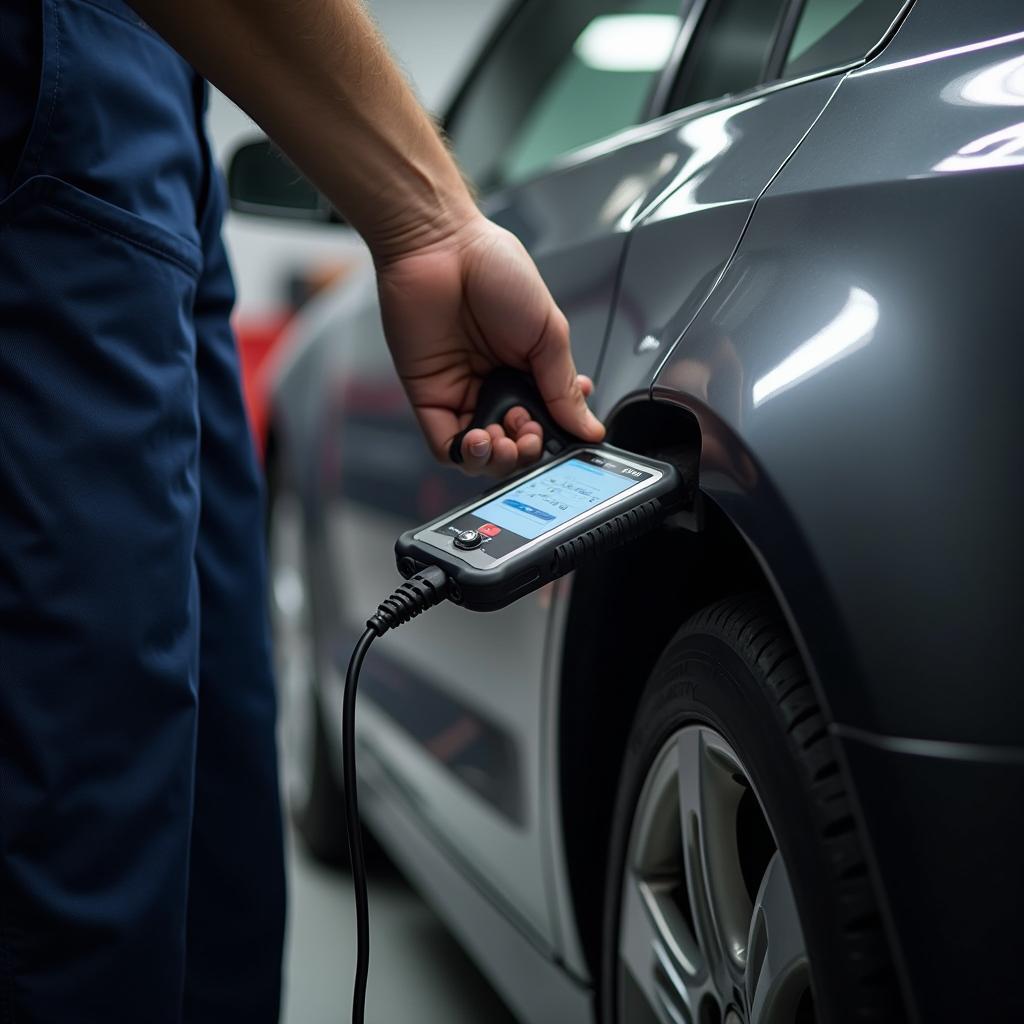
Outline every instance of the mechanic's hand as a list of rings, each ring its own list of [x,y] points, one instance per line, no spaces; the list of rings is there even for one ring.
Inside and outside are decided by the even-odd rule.
[[[602,440],[605,429],[585,404],[593,385],[588,377],[577,374],[570,350],[568,325],[522,244],[510,233],[478,215],[447,238],[408,254],[378,262],[378,283],[384,328],[394,362],[430,447],[438,459],[447,461],[450,442],[471,420],[482,378],[501,365],[530,370],[553,418],[565,429],[589,443]],[[521,406],[508,412],[503,423],[469,431],[462,442],[463,468],[471,474],[486,472],[501,476],[538,459],[542,450],[542,429]]]

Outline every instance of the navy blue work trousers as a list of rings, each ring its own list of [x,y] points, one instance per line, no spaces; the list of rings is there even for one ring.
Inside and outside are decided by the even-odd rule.
[[[283,854],[274,739],[275,703],[265,614],[262,493],[240,394],[236,351],[228,320],[235,293],[220,235],[224,193],[203,130],[204,85],[195,73],[120,0],[0,0],[0,25],[31,16],[39,50],[22,145],[12,166],[4,168],[0,207],[0,1024],[175,1024],[197,1022],[262,1024],[278,1019],[284,904]]]

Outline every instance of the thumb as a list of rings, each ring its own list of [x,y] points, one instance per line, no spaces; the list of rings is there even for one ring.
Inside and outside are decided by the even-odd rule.
[[[568,324],[563,314],[556,310],[549,319],[542,336],[529,355],[530,370],[536,381],[541,395],[554,420],[563,428],[584,441],[597,442],[603,439],[606,429],[589,408],[581,381],[586,380],[577,373],[570,349]]]

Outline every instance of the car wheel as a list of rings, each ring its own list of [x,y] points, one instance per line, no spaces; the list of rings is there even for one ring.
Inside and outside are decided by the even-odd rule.
[[[612,831],[603,936],[602,1017],[605,1024],[809,1024],[816,1021],[901,1021],[895,985],[863,851],[832,739],[793,641],[770,599],[748,596],[725,600],[697,614],[676,634],[659,661],[642,696],[628,742]]]
[[[317,681],[318,659],[308,567],[304,511],[299,496],[285,486],[278,485],[272,479],[268,526],[270,609],[279,705],[282,788],[291,819],[304,844],[317,859],[330,864],[346,864],[348,859],[343,797],[332,763],[321,711]]]

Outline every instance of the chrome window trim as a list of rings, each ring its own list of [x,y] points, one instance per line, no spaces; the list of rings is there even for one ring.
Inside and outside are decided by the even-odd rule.
[[[560,155],[545,167],[528,176],[483,194],[481,198],[487,203],[499,203],[504,194],[518,190],[537,180],[569,171],[592,159],[613,153],[632,144],[652,138],[692,118],[806,83],[859,70],[876,57],[892,39],[916,0],[906,0],[879,41],[861,58],[793,78],[781,78],[763,82],[739,93],[729,94],[666,112]],[[669,80],[669,92],[676,73],[689,50],[700,17],[707,4],[707,0],[693,0],[694,22],[689,35],[682,44],[683,29],[670,60],[672,71],[667,63],[661,77]]]
[[[812,73],[795,79],[779,80],[759,85],[740,93],[727,95],[668,112],[641,124],[630,126],[606,137],[560,155],[544,168],[529,176],[484,194],[484,201],[499,201],[501,196],[530,185],[534,181],[553,175],[567,172],[595,158],[608,155],[635,143],[655,137],[693,118],[812,81],[846,73],[862,66],[866,61],[860,60],[840,66]]]

